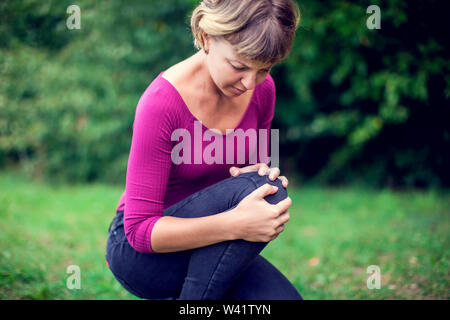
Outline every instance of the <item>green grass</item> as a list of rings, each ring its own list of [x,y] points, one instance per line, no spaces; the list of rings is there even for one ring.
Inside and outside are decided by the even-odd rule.
[[[262,254],[285,274],[307,299],[449,299],[449,236],[450,192],[422,191],[396,192],[385,190],[377,191],[359,188],[347,188],[333,189],[308,186],[288,189],[293,202],[290,211],[291,219],[282,234],[265,248]],[[2,172],[0,176],[0,299],[138,299],[123,289],[106,267],[104,256],[108,228],[123,188],[104,185],[51,186],[46,184],[31,182],[16,172]],[[69,265],[78,265],[81,270],[81,290],[69,290],[66,286],[68,275],[65,271]],[[366,271],[369,265],[378,265],[381,270],[381,289],[369,290],[366,285],[368,275]]]

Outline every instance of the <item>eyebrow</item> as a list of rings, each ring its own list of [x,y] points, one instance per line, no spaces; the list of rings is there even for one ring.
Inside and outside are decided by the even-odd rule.
[[[246,68],[251,68],[238,60],[232,59],[227,59],[230,61],[236,62],[242,65]],[[269,68],[271,67],[267,67],[263,69],[268,70],[271,69]]]

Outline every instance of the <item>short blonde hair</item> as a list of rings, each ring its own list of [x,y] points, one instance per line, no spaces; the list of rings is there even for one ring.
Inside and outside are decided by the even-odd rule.
[[[238,55],[250,61],[256,61],[264,65],[273,65],[283,60],[291,51],[296,30],[300,22],[300,9],[294,0],[203,0],[194,10],[191,17],[191,28],[194,38],[194,47],[200,51],[204,46],[202,31],[215,39],[226,39]]]

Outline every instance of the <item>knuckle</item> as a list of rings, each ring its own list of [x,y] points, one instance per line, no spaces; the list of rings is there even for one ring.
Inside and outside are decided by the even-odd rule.
[[[292,203],[292,199],[288,196],[286,199],[287,204],[289,207]]]

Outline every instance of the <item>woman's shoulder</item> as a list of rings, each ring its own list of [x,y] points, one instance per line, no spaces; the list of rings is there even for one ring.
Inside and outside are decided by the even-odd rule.
[[[140,99],[146,102],[150,102],[154,103],[167,105],[168,103],[172,103],[176,100],[177,96],[176,91],[172,87],[170,83],[162,76],[165,71],[161,71],[146,88]]]
[[[147,126],[151,124],[160,126],[168,129],[179,127],[183,117],[182,106],[183,102],[178,95],[177,91],[161,76],[164,71],[161,71],[147,87],[142,94],[138,101],[135,113],[135,122],[142,122]]]
[[[158,112],[168,114],[172,112],[179,112],[183,102],[180,98],[178,93],[173,87],[168,80],[167,80],[161,76],[165,71],[161,71],[147,87],[139,99],[137,107],[139,109],[151,109],[155,112]]]

